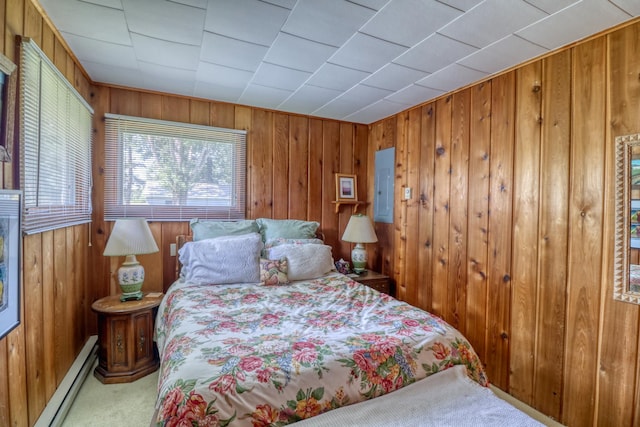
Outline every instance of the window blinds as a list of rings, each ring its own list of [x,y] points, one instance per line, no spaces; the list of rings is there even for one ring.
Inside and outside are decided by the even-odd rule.
[[[24,196],[23,231],[28,234],[84,223],[91,221],[91,175],[92,109],[49,60],[33,41],[24,37],[21,43],[20,124],[20,147],[21,151],[20,178]]]
[[[105,114],[105,220],[113,220],[124,217],[141,217],[155,221],[185,221],[194,218],[226,220],[236,220],[245,218],[246,178],[246,131],[220,128],[112,114]]]

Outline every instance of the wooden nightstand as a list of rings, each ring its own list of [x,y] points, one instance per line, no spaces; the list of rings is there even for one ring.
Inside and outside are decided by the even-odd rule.
[[[158,351],[153,340],[155,316],[159,305],[163,297],[163,293],[151,293],[144,296],[141,300],[121,302],[119,295],[105,297],[94,302],[91,307],[98,315],[98,340],[99,344],[98,355],[99,362],[93,374],[104,384],[132,382],[158,369],[159,365]]]
[[[389,295],[393,295],[392,294],[390,279],[388,276],[375,272],[376,271],[367,270],[364,274],[355,276],[350,276],[356,281],[367,286]]]

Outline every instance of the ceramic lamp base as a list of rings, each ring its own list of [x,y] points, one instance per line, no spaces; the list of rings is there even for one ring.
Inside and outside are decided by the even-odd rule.
[[[141,290],[144,280],[144,268],[139,263],[134,255],[128,255],[125,261],[119,269],[118,272],[118,278],[122,294],[120,298],[121,301],[138,300],[142,299],[143,295]]]
[[[352,262],[353,266],[353,270],[356,274],[360,274],[366,271],[367,259],[367,253],[362,243],[357,243],[355,247],[352,249],[351,254]]]

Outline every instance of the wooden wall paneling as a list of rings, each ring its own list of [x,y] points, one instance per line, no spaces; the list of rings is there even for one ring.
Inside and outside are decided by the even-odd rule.
[[[29,0],[5,0],[3,11],[2,21],[4,24],[4,41],[3,45],[4,49],[4,54],[15,63],[18,64],[16,59],[15,40],[15,35],[24,35],[24,20],[25,2]]]
[[[331,202],[335,200],[336,195],[335,180],[335,173],[339,172],[340,162],[340,124],[334,121],[322,120],[322,182],[323,187],[322,192],[322,218],[320,222],[324,233],[326,243],[333,247],[339,247],[338,223],[338,219],[335,213],[335,206]]]
[[[90,297],[91,284],[89,282],[88,265],[88,252],[90,251],[89,242],[89,224],[84,224],[73,227],[74,233],[74,257],[73,261],[75,265],[76,273],[74,281],[74,288],[78,294],[79,299],[76,303],[75,308],[75,318],[78,326],[74,328],[76,333],[76,354],[80,353],[89,335],[89,329],[86,314],[91,311],[91,305],[93,301]]]
[[[45,408],[47,400],[45,386],[44,367],[44,338],[42,260],[42,242],[41,233],[31,236],[25,236],[23,246],[23,275],[22,280],[24,291],[25,301],[28,301],[28,309],[24,313],[24,321],[26,332],[26,361],[27,389],[29,390],[28,409],[30,426],[36,423],[37,416]]]
[[[70,344],[69,336],[71,332],[71,326],[68,322],[66,304],[67,299],[71,297],[67,288],[66,275],[66,257],[67,253],[66,248],[66,232],[64,228],[53,230],[53,237],[54,248],[53,257],[54,297],[54,320],[55,328],[54,332],[55,340],[55,359],[56,387],[59,385],[68,369],[67,360],[71,351],[69,348]]]
[[[181,122],[186,123],[190,123],[190,100],[186,98],[175,96],[163,95],[161,96],[162,102],[162,120]]]
[[[110,88],[110,106],[108,111],[109,113],[141,117],[141,93],[136,91],[124,90],[126,89]],[[150,103],[146,102],[145,101],[144,105],[146,109]]]
[[[175,271],[175,264],[170,265],[172,259],[169,255],[169,247],[163,243],[167,243],[163,239],[165,227],[169,228],[173,223],[167,223],[155,221],[149,221],[149,227],[159,250],[158,252],[149,254],[136,255],[136,258],[144,268],[145,272],[145,277],[142,290],[144,292],[161,292],[164,290],[165,280],[169,280],[173,277],[172,270]],[[117,271],[124,261],[125,257],[113,257],[118,259],[118,265],[114,271],[114,279],[117,284]],[[118,293],[120,293],[120,287],[117,285]],[[175,243],[175,237],[172,242]]]
[[[150,291],[162,292],[166,292],[171,284],[177,279],[176,274],[176,267],[177,247],[175,256],[170,256],[170,245],[176,243],[176,237],[179,235],[186,235],[190,234],[190,227],[188,222],[173,222],[169,223],[162,223],[160,241],[159,246],[162,253],[162,275],[159,289],[149,288]]]
[[[487,370],[492,383],[504,390],[508,390],[509,358],[511,270],[511,243],[513,188],[513,151],[514,137],[515,73],[511,72],[492,79],[491,147],[489,203],[488,276],[487,280],[489,295],[487,310],[488,335],[487,340]]]
[[[7,335],[5,339],[7,343],[9,380],[9,412],[11,415],[11,421],[10,425],[22,426],[28,424],[28,407],[27,405],[28,395],[26,373],[25,328],[22,323]],[[22,305],[24,308],[24,299],[23,301]]]
[[[213,126],[231,129],[237,129],[235,121],[235,107],[231,104],[219,103],[215,102],[211,102],[209,107],[210,113],[210,118],[209,122],[211,126]]]
[[[10,395],[9,378],[9,370],[7,340],[8,339],[4,338],[0,340],[0,371],[7,374],[0,376],[0,425],[7,426],[11,425],[11,420],[10,403],[9,399]]]
[[[319,119],[309,118],[309,125],[308,148],[308,169],[307,216],[308,220],[317,221],[320,223],[320,228],[324,233],[326,225],[322,223],[322,203],[318,203],[318,200],[325,200],[323,184],[323,170],[324,166],[323,155],[323,121]],[[329,193],[334,194],[335,190]]]
[[[32,39],[40,46],[42,46],[42,40],[43,20],[38,9],[34,5],[32,1],[25,1],[24,22],[24,31],[23,35]],[[3,16],[0,16],[0,22],[4,23]]]
[[[289,115],[284,113],[274,113],[273,118],[274,123],[273,128],[273,154],[272,162],[273,178],[273,200],[272,217],[278,219],[284,219],[288,218],[289,204],[290,204],[289,195],[289,173],[291,165],[289,162]]]
[[[432,291],[432,309],[435,314],[443,317],[447,321],[451,320],[448,317],[447,295],[449,255],[449,237],[450,219],[449,212],[451,153],[450,152],[452,131],[451,127],[452,105],[452,96],[437,99],[436,104],[437,113],[435,131],[436,138],[434,180],[434,208],[433,231],[433,276],[431,281]]]
[[[338,156],[339,160],[339,166],[337,172],[349,174],[356,174],[354,163],[354,128],[352,124],[340,122],[339,125],[339,152]],[[348,222],[353,213],[352,206],[346,206],[339,209],[337,216],[337,240],[333,247],[333,255],[335,259],[350,259],[350,255],[352,247],[351,243],[342,241],[342,236]],[[363,200],[360,191],[363,186],[364,187],[363,183],[360,179],[357,183],[357,200]],[[359,213],[364,213],[366,207],[359,207]],[[371,245],[364,245],[366,247]]]
[[[44,326],[43,328],[44,338],[42,344],[44,348],[44,369],[41,374],[44,378],[47,402],[52,397],[58,385],[57,376],[56,362],[58,355],[58,337],[56,333],[58,309],[55,276],[54,272],[55,266],[55,262],[54,253],[56,248],[54,242],[54,231],[48,231],[41,234],[42,247],[41,251],[42,255],[41,261],[42,263],[43,317]]]
[[[251,132],[249,136],[248,147],[248,165],[250,173],[247,183],[251,190],[250,218],[272,217],[273,190],[272,185],[273,161],[273,142],[272,138],[273,134],[272,128],[273,124],[273,113],[264,110],[252,109]]]
[[[251,185],[253,172],[252,171],[252,164],[251,162],[253,158],[252,146],[254,137],[253,138],[252,125],[252,109],[248,107],[238,106],[234,109],[233,116],[233,124],[232,128],[246,131],[246,189],[245,212],[247,218],[256,218],[253,214],[253,201],[254,191]],[[223,119],[217,113],[213,119]],[[212,113],[219,110],[212,108]],[[227,114],[222,116],[225,117],[230,121]]]
[[[0,48],[2,53],[6,55],[5,51],[7,50],[7,46],[5,45],[6,33],[6,14],[7,0],[0,0]]]
[[[406,162],[405,175],[406,173],[405,185],[411,189],[411,199],[403,201],[406,207],[405,216],[404,232],[406,244],[405,259],[405,274],[404,281],[407,287],[406,294],[406,301],[415,306],[419,305],[418,293],[421,282],[419,278],[419,266],[418,262],[420,250],[419,219],[420,202],[419,195],[420,178],[421,142],[422,132],[421,128],[422,122],[422,108],[416,108],[409,111],[407,134]]]
[[[152,119],[163,120],[164,107],[163,96],[158,94],[152,93],[141,92],[138,94],[139,98],[139,107],[136,109],[134,105],[136,100],[132,99],[130,109],[136,113],[131,115]]]
[[[488,263],[489,195],[491,147],[491,81],[473,87],[471,91],[470,109],[471,113],[470,122],[469,169],[468,175],[469,189],[468,195],[467,234],[468,255],[467,268],[467,278],[468,286],[467,290],[465,335],[483,362],[486,360],[486,347],[488,288],[487,280],[489,267]]]
[[[511,298],[510,374],[509,383],[509,393],[529,405],[533,407],[536,352],[536,326],[538,322],[538,278],[538,248],[540,200],[541,91],[542,73],[540,62],[536,62],[516,70],[516,90],[514,158],[513,203],[513,226]]]
[[[189,115],[189,119],[190,123],[206,126],[211,126],[210,121],[211,121],[210,102],[199,100],[190,100],[189,109],[190,107]]]
[[[421,131],[420,140],[419,183],[415,190],[415,196],[419,204],[418,220],[418,277],[416,281],[417,293],[417,304],[421,309],[431,310],[432,300],[433,241],[434,193],[435,142],[435,104],[431,103],[421,107]]]
[[[560,420],[564,351],[565,317],[567,274],[567,250],[570,134],[571,57],[569,51],[563,51],[543,60],[543,75],[542,88],[543,111],[541,162],[540,244],[539,248],[540,268],[538,277],[540,290],[539,298],[538,351],[536,363],[535,406],[547,414]]]
[[[618,425],[622,426],[637,425],[637,383],[637,373],[639,353],[639,306],[613,300],[613,237],[603,240],[603,294],[601,306],[602,322],[600,337],[598,380],[597,414],[596,421],[599,425]],[[605,200],[605,217],[604,235],[613,236],[614,228],[613,224],[614,212],[613,190],[615,183],[614,157],[615,149],[614,140],[616,136],[640,132],[640,124],[637,119],[640,115],[640,82],[638,78],[640,67],[640,25],[636,24],[616,31],[607,36],[608,41],[609,87],[610,118],[606,142],[606,158],[605,193],[609,195]]]
[[[309,149],[308,141],[309,123],[309,119],[302,116],[291,116],[290,118],[288,158],[287,162],[289,166],[289,187],[288,191],[289,195],[288,218],[303,219],[307,219],[309,198],[308,189]]]
[[[46,54],[48,58],[53,58],[55,40],[55,36],[51,28],[43,22],[42,35],[42,43],[43,44],[39,45],[42,51]]]
[[[405,275],[407,268],[406,256],[407,248],[407,217],[407,204],[403,199],[403,192],[406,185],[407,176],[408,150],[409,143],[408,138],[408,122],[409,116],[407,111],[396,114],[395,151],[395,159],[394,192],[393,198],[394,202],[394,206],[393,219],[394,223],[392,240],[394,247],[394,260],[393,279],[396,285],[395,290],[396,297],[401,300],[407,301],[407,287],[405,279]]]
[[[447,286],[447,305],[449,322],[464,333],[466,326],[467,270],[467,229],[469,156],[470,124],[470,89],[466,89],[453,95],[452,108],[452,114],[450,160],[451,164],[450,173],[449,218],[449,256]]]
[[[590,351],[598,345],[602,247],[602,221],[604,174],[605,122],[601,119],[605,117],[606,55],[605,38],[599,38],[591,42],[579,45],[572,49],[572,128],[569,221],[569,257],[566,329],[566,342],[562,413],[562,418],[570,425],[593,425],[596,397],[597,352]],[[584,402],[588,402],[589,410],[585,410]]]

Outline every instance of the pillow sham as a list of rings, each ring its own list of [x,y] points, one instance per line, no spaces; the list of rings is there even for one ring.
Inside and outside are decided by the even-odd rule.
[[[262,235],[263,242],[265,242],[280,238],[289,239],[309,239],[314,238],[317,230],[319,226],[319,222],[290,219],[277,219],[259,218],[255,220],[258,225],[260,234]]]
[[[321,239],[314,238],[310,239],[297,239],[279,238],[269,240],[265,242],[264,247],[262,252],[262,256],[266,258],[269,248],[285,244],[298,244],[296,245],[305,244],[325,244]]]
[[[288,262],[288,270],[287,274],[289,280],[309,280],[321,277],[333,270],[334,266],[330,246],[322,244],[284,244],[268,249],[268,259],[277,259],[286,258]]]
[[[212,238],[235,235],[242,235],[252,233],[258,233],[259,229],[258,224],[253,220],[224,221],[210,220],[202,220],[195,218],[190,221],[190,225],[193,235],[193,240],[196,241]]]
[[[199,284],[260,283],[260,253],[263,245],[259,233],[252,233],[238,236],[225,236],[186,243],[179,251],[179,258],[182,265],[181,275],[186,281]]]
[[[260,279],[263,284],[267,286],[273,286],[287,284],[289,283],[288,274],[288,262],[286,258],[277,259],[277,260],[266,259],[262,258],[260,261]]]

